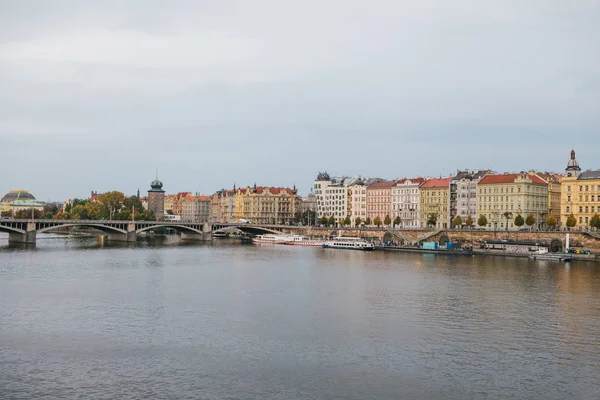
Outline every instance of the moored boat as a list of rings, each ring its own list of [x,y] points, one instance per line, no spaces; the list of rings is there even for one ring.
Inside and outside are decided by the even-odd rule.
[[[310,237],[306,236],[297,235],[294,235],[290,236],[290,240],[284,243],[284,244],[288,245],[309,246],[318,247],[322,247],[324,243],[324,241],[323,240],[319,240],[311,239]]]
[[[324,242],[318,240],[314,240],[307,236],[293,235],[287,235],[265,234],[256,236],[251,240],[255,243],[280,244],[290,245],[307,246],[317,246],[321,247]]]
[[[529,258],[532,258],[534,260],[541,260],[564,261],[570,261],[573,259],[573,255],[569,253],[565,253],[559,252],[555,253],[551,253],[544,250],[539,250],[529,255]]]
[[[346,237],[338,237],[324,242],[322,248],[342,249],[359,250],[366,251],[370,251],[374,250],[374,245],[372,243],[360,238]]]

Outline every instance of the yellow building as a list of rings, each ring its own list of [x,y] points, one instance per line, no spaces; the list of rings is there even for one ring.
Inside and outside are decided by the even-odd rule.
[[[237,190],[235,196],[235,206],[234,217],[236,221],[242,219],[251,221],[258,224],[283,224],[292,222],[296,214],[300,212],[302,203],[301,197],[297,195],[297,190],[288,188],[263,187],[259,187],[255,186]]]
[[[537,176],[545,182],[548,186],[548,216],[553,216],[556,218],[557,224],[560,222],[561,216],[561,183],[563,176],[558,174],[543,172],[545,173],[536,172],[532,172]]]
[[[449,210],[450,202],[449,194],[450,188],[450,183],[453,178],[449,178],[429,179],[419,187],[420,205],[420,227],[428,227],[428,221],[433,217],[436,221],[435,228],[448,228],[451,226],[450,221],[450,214]]]
[[[537,229],[545,227],[545,220],[548,214],[548,186],[544,180],[534,174],[521,173],[517,174],[489,174],[480,180],[477,187],[478,209],[477,221],[482,214],[488,221],[487,228],[494,229],[519,229],[514,224],[516,216],[521,215],[525,220],[530,214],[536,219],[531,228]]]
[[[575,227],[589,227],[589,223],[592,217],[596,214],[600,214],[600,170],[581,172],[579,165],[575,158],[575,152],[572,150],[570,159],[567,166],[561,187],[561,208],[560,223],[561,227],[567,227],[567,221],[570,215],[574,216]]]

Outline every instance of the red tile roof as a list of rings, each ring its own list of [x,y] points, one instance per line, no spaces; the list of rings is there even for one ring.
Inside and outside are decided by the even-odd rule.
[[[274,195],[286,193],[289,195],[294,195],[293,190],[289,188],[275,187],[265,187],[259,186],[261,187],[256,187],[256,192],[257,194],[261,194],[266,191],[267,191]],[[247,192],[251,193],[255,190],[254,189],[253,187],[246,187],[248,188],[243,188],[239,189],[240,193],[242,194],[246,194]]]
[[[374,182],[367,186],[367,189],[386,189],[391,188],[391,187],[396,185],[398,181],[394,180],[390,181],[380,181]]]
[[[546,183],[539,177],[535,175],[521,174],[489,174],[480,180],[478,184],[494,184],[513,183],[519,176],[524,177],[529,177],[533,184],[538,184],[545,185]]]
[[[442,188],[449,187],[452,180],[453,180],[453,176],[448,178],[435,178],[427,180],[427,181],[420,186],[420,188],[424,189],[431,188]]]

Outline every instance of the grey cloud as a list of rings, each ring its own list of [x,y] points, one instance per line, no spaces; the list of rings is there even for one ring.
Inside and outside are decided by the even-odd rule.
[[[593,164],[600,123],[596,105],[600,102],[599,10],[597,1],[564,2],[480,1],[472,0],[283,2],[273,1],[80,2],[68,1],[1,1],[0,8],[0,144],[6,165],[24,165],[0,177],[0,192],[24,186],[43,199],[88,195],[89,190],[145,190],[157,167],[168,191],[195,190],[207,193],[234,184],[297,185],[306,193],[317,171],[387,177],[446,174],[457,168],[478,167],[509,171],[533,168],[561,170],[573,145],[584,168],[599,168]]]

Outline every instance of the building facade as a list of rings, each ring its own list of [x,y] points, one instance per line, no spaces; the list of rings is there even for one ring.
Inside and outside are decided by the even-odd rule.
[[[506,230],[519,229],[514,224],[515,219],[519,214],[525,219],[531,214],[535,219],[535,224],[531,227],[535,229],[545,227],[545,221],[548,211],[548,185],[536,175],[526,173],[512,174],[488,174],[478,182],[478,218],[482,215],[486,217],[488,223],[486,228]]]
[[[572,151],[561,186],[561,208],[560,223],[561,227],[567,227],[567,221],[570,216],[574,217],[574,228],[587,228],[592,217],[597,214],[600,214],[600,170],[587,170],[582,173],[579,165],[575,158],[575,152]]]
[[[349,178],[345,177],[337,178],[331,178],[327,172],[320,173],[314,183],[314,189],[317,205],[316,213],[318,219],[324,217],[328,218],[333,216],[336,222],[341,219],[344,219],[351,214],[348,205],[349,201],[348,196],[348,184]]]
[[[357,221],[359,222],[358,226],[364,224],[367,217],[366,209],[367,205],[366,199],[367,193],[367,187],[365,183],[362,179],[358,179],[348,186],[348,194],[350,214],[351,226],[357,226]]]
[[[488,170],[468,170],[464,171],[457,171],[456,175],[453,179],[450,185],[450,221],[453,221],[456,216],[460,216],[462,221],[462,225],[465,225],[468,217],[471,217],[474,226],[476,222],[478,209],[477,204],[477,183],[487,174],[492,172]]]
[[[162,188],[164,184],[156,178],[151,184],[151,188],[148,192],[147,199],[147,206],[148,212],[154,215],[157,221],[158,220],[162,219],[165,212],[165,192]]]
[[[209,196],[192,195],[187,195],[181,202],[182,211],[181,218],[181,222],[189,222],[204,223],[209,222],[211,199]]]
[[[557,222],[557,224],[560,223],[561,217],[561,184],[563,176],[555,173],[539,172],[530,172],[537,176],[541,179],[547,184],[548,188],[548,216],[554,216]]]
[[[420,198],[420,223],[421,227],[432,227],[440,229],[450,227],[450,184],[453,178],[437,178],[429,179],[420,186],[419,194]],[[431,220],[435,220],[435,226],[428,223]]]
[[[300,213],[302,201],[301,197],[297,195],[297,189],[270,187],[258,187],[255,185],[251,187],[236,190],[235,201],[234,219],[238,220],[242,219],[251,221],[258,224],[287,224],[292,223],[297,213]]]
[[[234,220],[236,189],[234,184],[234,189],[230,190],[222,189],[216,192],[211,196],[210,217],[209,219],[211,223],[233,223]]]
[[[398,181],[391,189],[391,217],[393,221],[399,216],[401,220],[399,227],[403,229],[414,229],[420,227],[420,211],[419,188],[425,182],[425,178],[420,177],[411,179],[404,178]]]
[[[397,185],[398,181],[394,180],[390,181],[385,181],[376,181],[368,185],[366,191],[366,198],[367,216],[373,224],[375,218],[378,216],[383,223],[387,215],[391,218],[392,212],[392,187]]]

